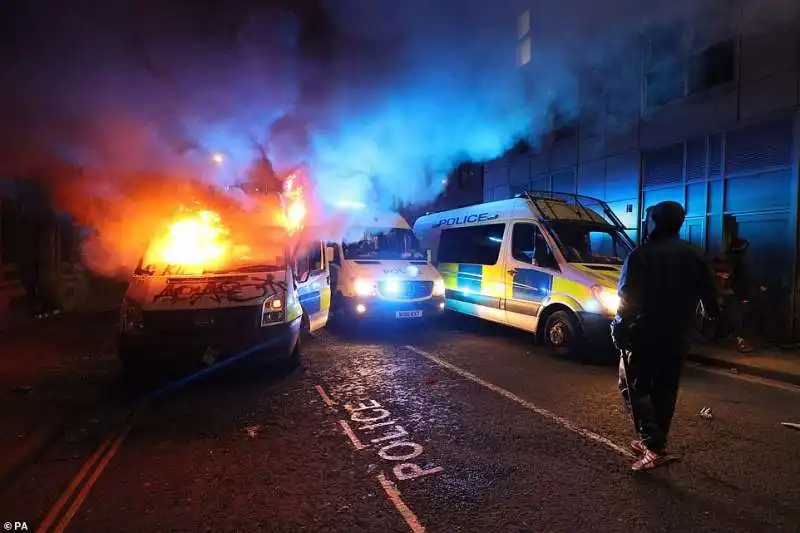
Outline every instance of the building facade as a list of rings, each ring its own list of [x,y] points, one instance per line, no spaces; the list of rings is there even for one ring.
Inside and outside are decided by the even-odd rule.
[[[483,180],[484,164],[465,163],[460,165],[451,173],[449,177],[443,180],[443,192],[433,201],[427,205],[419,206],[414,205],[400,207],[399,212],[412,225],[418,217],[430,212],[438,212],[481,203],[484,198],[484,184]]]
[[[750,241],[749,258],[756,276],[769,288],[771,308],[776,309],[775,336],[800,339],[800,280],[798,276],[798,225],[800,141],[800,36],[797,13],[785,16],[785,22],[756,27],[737,25],[696,47],[686,37],[686,28],[679,25],[655,29],[630,48],[624,88],[617,85],[602,105],[576,113],[575,121],[567,121],[546,137],[538,149],[513,150],[485,165],[483,197],[485,201],[504,199],[526,189],[571,192],[604,199],[637,237],[646,208],[663,200],[676,200],[686,207],[687,215],[683,236],[705,250],[711,256],[724,252],[727,239],[737,235]],[[522,69],[532,56],[530,10],[525,8],[508,27],[518,35],[517,60]],[[588,74],[580,77],[578,94],[600,90]]]

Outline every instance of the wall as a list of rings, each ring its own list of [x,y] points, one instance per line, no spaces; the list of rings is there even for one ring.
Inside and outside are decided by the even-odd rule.
[[[800,93],[798,41],[796,30],[788,28],[769,28],[734,37],[735,77],[730,81],[654,108],[647,106],[647,62],[631,53],[630,66],[639,71],[627,88],[616,94],[628,94],[608,102],[606,112],[601,116],[583,117],[577,132],[571,138],[545,142],[541,150],[522,153],[513,150],[485,166],[484,201],[506,198],[525,188],[572,191],[606,200],[626,225],[636,229],[647,206],[666,199],[679,201],[688,209],[684,235],[713,255],[723,249],[723,217],[734,217],[739,234],[751,242],[750,258],[756,274],[773,288],[786,330],[800,336],[797,318],[800,305],[797,276],[798,196],[798,109]]]

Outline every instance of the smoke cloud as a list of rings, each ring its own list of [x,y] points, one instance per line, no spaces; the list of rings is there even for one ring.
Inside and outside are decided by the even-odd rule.
[[[688,20],[689,39],[713,41],[735,24],[756,28],[797,12],[793,0],[740,0],[736,3],[692,0],[565,0],[558,2],[486,2],[479,0],[409,0],[402,2],[363,0],[249,1],[205,2],[5,0],[1,27],[3,72],[0,76],[0,162],[4,176],[13,177],[37,170],[56,176],[48,182],[60,207],[96,231],[105,251],[126,266],[137,252],[125,239],[125,222],[112,214],[125,211],[128,223],[150,218],[153,190],[164,208],[185,201],[187,190],[206,184],[222,187],[242,180],[262,152],[278,172],[305,165],[323,200],[424,204],[441,193],[441,179],[461,162],[494,159],[521,139],[534,141],[552,126],[553,109],[570,116],[578,113],[580,78],[593,71],[597,90],[581,91],[580,106],[605,108],[608,98],[628,99],[626,89],[639,87],[630,48],[649,27]],[[530,6],[531,61],[524,69],[516,68],[517,16]],[[214,152],[225,156],[222,165],[210,162]],[[81,168],[81,173],[60,171],[66,164]],[[102,210],[85,199],[90,197],[104,205]]]

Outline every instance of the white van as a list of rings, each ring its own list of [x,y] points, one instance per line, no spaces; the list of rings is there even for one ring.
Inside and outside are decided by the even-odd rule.
[[[352,320],[396,320],[423,319],[441,316],[444,310],[444,280],[428,259],[428,254],[420,245],[410,226],[401,215],[389,212],[376,213],[359,206],[349,208],[346,213],[339,209],[340,223],[345,229],[343,237],[327,244],[326,255],[330,263],[331,284],[331,320],[343,325]]]
[[[417,220],[414,229],[422,244],[432,250],[433,261],[444,278],[447,309],[533,332],[558,355],[576,354],[589,341],[598,341],[603,348],[611,347],[609,326],[619,304],[616,288],[622,264],[635,245],[625,228],[605,202],[580,195],[529,192],[512,199],[487,203],[424,216]]]
[[[294,258],[287,245],[277,256],[257,258],[231,256],[223,268],[204,271],[147,259],[149,263],[140,262],[133,275],[123,300],[118,344],[118,354],[126,374],[137,375],[158,368],[169,367],[192,368],[212,365],[229,357],[240,356],[253,360],[259,358],[248,355],[285,358],[295,366],[300,360],[301,331],[313,331],[326,325],[327,309],[314,308],[323,291],[318,278],[327,276],[324,262],[313,263],[322,253],[322,243],[318,241],[308,254]],[[275,227],[274,232],[285,232],[285,228]],[[312,306],[304,313],[304,305]]]

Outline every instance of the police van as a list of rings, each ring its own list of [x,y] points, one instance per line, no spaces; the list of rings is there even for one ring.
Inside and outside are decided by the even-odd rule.
[[[623,262],[635,246],[624,226],[604,201],[579,195],[543,192],[526,192],[513,199],[492,202],[424,216],[416,221],[413,229],[423,245],[432,249],[433,261],[444,278],[447,309],[533,332],[558,355],[578,355],[591,340],[610,348],[609,324],[619,305],[616,287]]]
[[[396,212],[374,212],[359,204],[336,206],[334,220],[329,226],[339,235],[327,242],[326,259],[330,266],[331,321],[340,326],[369,320],[394,321],[421,320],[441,316],[445,309],[444,294],[445,290],[443,278],[428,259],[428,253],[421,246],[407,221]]]
[[[125,374],[133,378],[165,369],[187,369],[213,365],[237,356],[250,361],[281,358],[296,366],[299,362],[302,334],[324,327],[327,321],[327,305],[321,304],[324,300],[327,266],[321,257],[324,242],[306,243],[301,249],[294,246],[282,227],[268,228],[283,243],[277,249],[270,245],[269,253],[232,248],[223,265],[195,261],[198,250],[189,243],[177,243],[176,253],[148,253],[139,261],[123,299],[118,343],[118,354]],[[200,217],[207,213],[202,211],[190,217]]]

